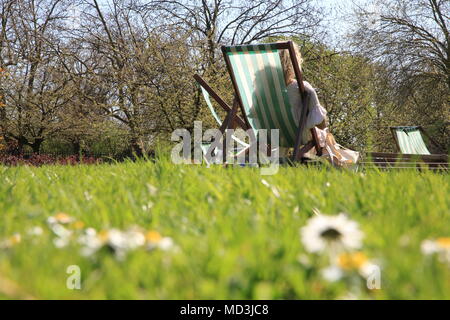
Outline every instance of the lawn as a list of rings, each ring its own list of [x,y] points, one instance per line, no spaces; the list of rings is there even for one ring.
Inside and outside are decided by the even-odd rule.
[[[449,256],[450,219],[449,174],[412,171],[366,172],[300,167],[282,167],[274,176],[262,176],[257,168],[208,168],[191,165],[174,165],[164,160],[80,166],[0,167],[0,298],[75,299],[142,299],[333,299],[348,298],[371,299],[413,299],[450,298],[450,261],[445,261],[446,256],[423,254],[423,240],[438,239],[447,248]],[[327,252],[311,253],[306,250],[300,232],[316,215],[336,215],[342,212],[357,223],[364,236],[359,252],[381,269],[381,289],[367,290],[365,279],[350,264],[337,279],[324,276],[328,263]],[[105,239],[112,234],[111,229],[127,231],[127,235],[145,234],[145,245],[138,236],[134,249],[121,251],[106,245],[90,253],[80,242],[80,237],[92,233],[94,228],[99,238]],[[80,266],[81,274],[81,290],[67,289],[67,268],[72,265]],[[62,234],[70,234],[64,243]]]

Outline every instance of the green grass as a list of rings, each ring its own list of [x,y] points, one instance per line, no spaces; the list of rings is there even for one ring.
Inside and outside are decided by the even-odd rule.
[[[436,259],[424,256],[419,248],[424,239],[450,236],[449,175],[415,171],[369,172],[359,173],[329,169],[283,167],[276,175],[263,177],[256,168],[211,168],[189,165],[174,165],[165,160],[155,162],[144,162],[67,167],[63,166],[0,168],[0,241],[18,232],[23,235],[21,243],[7,249],[0,249],[0,298],[15,298],[32,297],[40,299],[114,298],[147,299],[333,299],[351,295],[361,298],[388,299],[450,298],[450,267]],[[363,251],[382,268],[381,290],[364,290],[364,284],[345,280],[330,283],[321,278],[320,269],[324,266],[319,258],[305,252],[299,237],[299,230],[313,215],[314,207],[326,214],[346,213],[359,224],[365,234]],[[169,251],[133,250],[122,262],[107,252],[101,252],[93,258],[82,257],[76,244],[59,250],[52,244],[53,235],[46,224],[46,219],[58,212],[65,212],[98,230],[114,227],[123,229],[135,225],[172,237],[179,250]],[[68,290],[66,286],[68,265],[79,265],[82,271],[82,290]],[[36,239],[25,236],[27,229],[40,225],[45,233]],[[278,190],[279,196],[262,183],[262,178]],[[308,265],[298,262],[306,257],[312,262]]]

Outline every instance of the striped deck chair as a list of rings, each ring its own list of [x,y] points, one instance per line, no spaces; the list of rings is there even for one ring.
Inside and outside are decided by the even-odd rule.
[[[402,126],[400,127],[390,127],[393,136],[395,140],[397,146],[400,152],[404,154],[412,154],[429,155],[431,154],[426,145],[423,139],[423,133],[435,146],[439,148],[439,146],[425,131],[421,126]]]
[[[239,126],[243,129],[247,129],[245,122],[235,114],[232,118],[233,109],[222,99],[217,94],[207,83],[204,79],[198,75],[194,75],[194,77],[201,89],[204,99],[211,113],[218,124],[223,134],[228,127],[235,127]],[[241,140],[234,135],[230,136],[237,143],[237,147],[228,151],[235,157],[239,156],[241,153],[246,152],[250,146],[249,144]],[[203,158],[208,165],[212,161],[208,155],[212,153],[216,154],[219,150],[210,150],[212,143],[208,142],[202,142],[201,148],[203,153]],[[211,96],[224,110],[228,114],[223,121],[216,111],[210,98]]]
[[[430,142],[439,148],[439,146],[428,134],[421,126],[399,126],[390,128],[398,150],[402,153],[385,153],[373,152],[366,154],[371,157],[375,164],[389,165],[394,164],[398,167],[415,167],[417,163],[424,163],[433,169],[448,169],[448,155],[444,154],[431,154],[424,141],[422,134],[426,136]]]
[[[313,139],[300,148],[302,130],[305,126],[307,114],[306,108],[303,108],[299,123],[296,123],[289,100],[282,67],[278,51],[285,49],[289,51],[294,68],[296,78],[299,84],[300,94],[304,103],[306,96],[302,77],[292,41],[278,43],[232,46],[223,46],[222,51],[244,119],[246,126],[254,130],[256,137],[260,129],[279,129],[279,147],[294,148],[294,161],[302,160],[304,154],[314,147],[320,156],[320,150],[315,130],[311,130]]]

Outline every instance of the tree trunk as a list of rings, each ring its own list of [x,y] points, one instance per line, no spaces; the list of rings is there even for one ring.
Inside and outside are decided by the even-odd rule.
[[[24,154],[23,153],[23,149],[25,145],[29,145],[29,143],[27,139],[23,136],[22,135],[18,137],[17,138],[17,147],[16,145],[15,150],[11,151],[15,154],[20,155]]]
[[[138,157],[142,157],[144,153],[141,145],[139,142],[140,139],[137,137],[132,137],[130,140],[131,148],[132,152]]]
[[[42,138],[36,138],[33,143],[29,144],[31,147],[33,151],[33,153],[39,154],[40,153],[40,149],[42,142],[43,144],[44,139]]]
[[[73,153],[79,155],[81,150],[81,145],[79,140],[75,140],[77,141],[72,141],[72,143]]]

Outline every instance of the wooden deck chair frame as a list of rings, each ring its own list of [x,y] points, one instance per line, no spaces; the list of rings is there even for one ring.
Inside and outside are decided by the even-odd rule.
[[[203,88],[226,113],[225,119],[220,126],[219,130],[221,131],[222,135],[224,135],[227,129],[235,128],[239,127],[243,129],[243,130],[247,130],[247,126],[245,122],[237,115],[237,102],[235,102],[231,108],[212,88],[201,76],[195,74],[193,77],[201,88]],[[210,160],[208,156],[213,152],[212,145],[206,153],[205,157],[205,161],[209,164]],[[226,155],[225,140],[224,142],[224,156],[223,160],[226,161]],[[219,119],[216,119],[218,123],[220,123]],[[248,150],[248,147],[242,151]]]
[[[306,153],[313,148],[316,148],[317,155],[321,155],[321,150],[315,129],[311,129],[313,139],[300,148],[301,140],[301,135],[306,124],[307,114],[307,108],[302,108],[302,109],[295,140],[293,157],[293,161],[301,161],[305,154]],[[284,42],[264,44],[264,46],[269,46],[278,50],[288,50],[290,55],[291,61],[293,66],[296,79],[299,85],[299,91],[303,104],[301,105],[306,106],[306,92],[303,83],[303,76],[295,52],[294,43],[291,41]],[[247,128],[252,128],[246,114],[241,95],[233,68],[231,62],[227,53],[229,48],[252,47],[257,47],[262,45],[244,46],[222,46],[221,49],[226,63],[227,69],[230,75],[233,86],[237,99],[238,104],[242,112],[245,123]],[[236,113],[230,113],[233,117]],[[270,146],[267,147],[270,151]]]
[[[434,169],[448,169],[449,165],[447,155],[441,155],[437,154],[427,155],[405,154],[397,153],[375,152],[368,152],[364,154],[364,159],[361,163],[365,167],[376,166],[385,168],[407,168],[422,167],[421,164],[426,164],[429,168]]]

